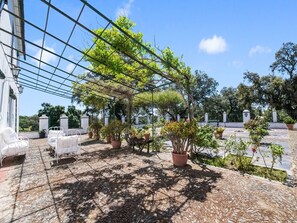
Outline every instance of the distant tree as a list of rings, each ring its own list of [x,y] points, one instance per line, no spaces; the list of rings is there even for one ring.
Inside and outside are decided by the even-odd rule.
[[[66,114],[68,118],[68,127],[71,128],[79,128],[80,126],[80,118],[82,113],[81,111],[76,109],[75,106],[71,105],[73,106],[68,106],[68,108]]]
[[[51,104],[47,103],[42,103],[41,105],[43,108],[38,111],[38,116],[40,116],[43,114],[45,114],[49,119],[49,127],[56,126],[60,126],[60,116],[63,114],[65,114],[65,107],[63,106],[52,106]]]
[[[37,131],[39,127],[39,119],[38,115],[34,115],[32,116],[20,116],[19,119],[19,126],[23,132],[26,128],[28,128],[29,131]]]
[[[30,118],[27,116],[19,116],[19,126],[23,132],[25,129],[26,128],[30,127],[29,126],[28,119]]]

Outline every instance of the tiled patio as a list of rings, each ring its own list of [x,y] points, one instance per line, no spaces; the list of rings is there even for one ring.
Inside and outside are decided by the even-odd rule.
[[[191,163],[185,168],[175,168],[168,159],[170,154],[159,154],[133,153],[127,148],[114,150],[107,144],[100,144],[85,140],[80,156],[61,160],[58,165],[54,164],[46,143],[46,139],[31,140],[31,153],[25,158],[9,158],[4,161],[4,165],[0,170],[0,222],[160,222],[297,222],[297,188],[288,187],[277,182],[271,182],[265,179],[241,174],[233,171],[212,167],[201,166]]]

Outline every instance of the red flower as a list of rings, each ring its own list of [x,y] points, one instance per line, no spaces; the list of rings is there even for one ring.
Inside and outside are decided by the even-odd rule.
[[[255,153],[257,152],[256,148],[252,148],[252,152]]]

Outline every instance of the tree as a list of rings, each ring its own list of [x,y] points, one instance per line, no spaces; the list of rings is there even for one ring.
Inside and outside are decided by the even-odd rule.
[[[68,127],[71,128],[79,128],[80,126],[80,120],[82,112],[81,111],[76,109],[75,106],[71,105],[73,106],[68,106],[68,108],[66,114],[68,118]]]
[[[47,103],[42,103],[41,105],[43,108],[38,111],[38,116],[40,116],[43,114],[45,114],[49,119],[49,127],[56,126],[60,126],[60,116],[63,114],[65,114],[65,107],[63,106],[52,106],[51,104]]]

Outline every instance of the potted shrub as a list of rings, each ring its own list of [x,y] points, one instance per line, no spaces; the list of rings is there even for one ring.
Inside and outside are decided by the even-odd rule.
[[[126,129],[127,125],[118,120],[113,120],[106,126],[107,130],[107,134],[108,132],[111,136],[111,143],[113,148],[119,148],[121,147],[122,135],[124,130]]]
[[[41,129],[43,130],[39,131],[39,138],[45,138],[46,134],[46,129]]]
[[[284,118],[284,122],[287,126],[288,130],[293,130],[294,128],[294,124],[296,123],[296,119],[295,121],[291,116],[288,116]]]
[[[94,121],[91,126],[92,126],[93,134],[95,139],[98,140],[99,140],[100,136],[100,131],[103,126],[103,123],[99,121]]]
[[[258,116],[254,119],[250,119],[248,122],[244,123],[244,128],[248,130],[249,132],[250,139],[252,146],[252,151],[255,152],[260,145],[261,140],[267,135],[269,135],[268,128],[268,123],[265,118],[261,116]]]
[[[104,138],[105,138],[107,143],[111,143],[111,137],[110,128],[106,127],[108,126],[103,126],[101,129],[101,133],[103,137]]]
[[[217,127],[214,132],[215,138],[218,139],[222,139],[222,135],[225,129],[226,128],[221,127]]]
[[[93,137],[93,128],[91,123],[88,128],[88,135],[90,139]]]
[[[147,126],[143,126],[144,133],[143,134],[144,137],[146,141],[149,141],[150,137],[150,132],[148,127]]]
[[[188,152],[191,152],[192,147],[195,136],[197,131],[197,127],[196,122],[192,121],[190,122],[169,122],[165,124],[161,131],[161,134],[167,137],[171,141],[173,149],[172,154],[173,164],[177,166],[184,166],[187,164],[188,156]]]

